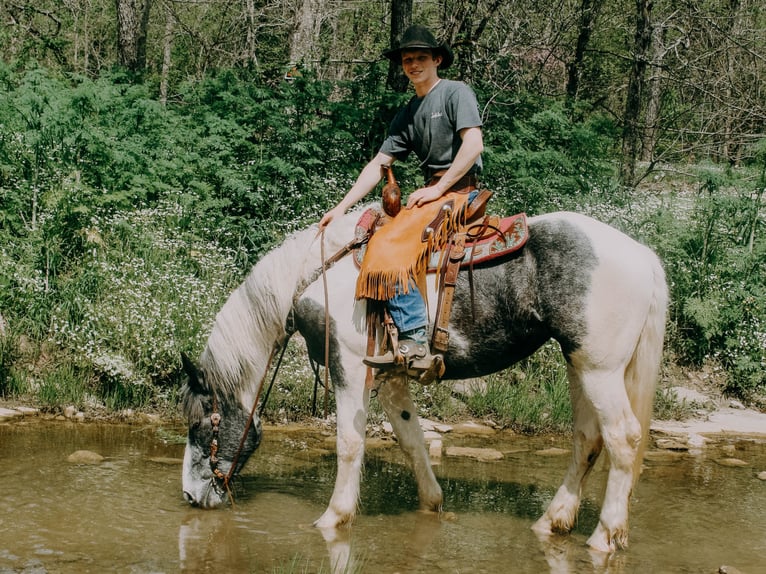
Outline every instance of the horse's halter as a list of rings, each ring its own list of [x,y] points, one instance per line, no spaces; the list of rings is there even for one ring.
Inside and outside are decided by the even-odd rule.
[[[222,417],[218,410],[218,400],[214,391],[212,398],[212,411],[210,418],[212,430],[209,463],[213,477],[211,481],[216,493],[222,496],[226,491],[232,504],[234,503],[233,496],[229,485],[233,477],[241,453],[243,449],[249,432],[252,427],[256,410],[265,379],[270,369],[277,347],[274,347],[270,356],[262,378],[246,424],[236,451],[226,475],[220,470],[218,457],[219,445],[218,435]],[[271,381],[272,386],[282,360],[287,345],[284,345],[276,368]],[[262,414],[271,386],[270,385],[258,415]]]
[[[218,466],[219,460],[217,456],[219,445],[218,439],[219,427],[222,418],[218,411],[217,398],[213,394],[213,411],[210,417],[212,429],[212,437],[210,445],[210,455],[209,460],[210,468],[214,476],[212,481],[215,489],[219,494],[224,494],[219,488],[222,483],[226,490],[231,497],[230,490],[228,486],[234,466],[231,467],[228,475],[224,475]]]

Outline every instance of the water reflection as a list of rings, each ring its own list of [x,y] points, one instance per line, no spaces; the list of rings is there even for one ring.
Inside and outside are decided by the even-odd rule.
[[[553,495],[567,462],[566,457],[539,457],[533,453],[551,440],[522,437],[495,437],[491,445],[507,454],[503,461],[488,463],[445,457],[436,471],[445,493],[445,513],[439,515],[417,512],[416,486],[398,448],[373,449],[367,456],[359,516],[352,527],[321,531],[311,526],[329,499],[334,483],[336,460],[321,435],[271,431],[235,489],[236,506],[207,512],[186,506],[180,492],[181,445],[166,444],[154,428],[0,424],[0,481],[8,487],[0,500],[0,573],[13,572],[190,572],[230,571],[253,572],[475,573],[627,574],[651,572],[714,572],[723,564],[732,564],[747,574],[763,571],[762,558],[766,553],[766,483],[755,478],[758,470],[766,470],[766,445],[740,441],[724,450],[711,447],[693,456],[685,453],[649,458],[632,502],[631,548],[610,556],[590,552],[585,543],[597,520],[603,478],[597,468],[588,485],[577,525],[571,535],[539,537],[530,528]],[[106,460],[96,465],[68,463],[67,456],[82,448],[98,452]],[[734,454],[747,462],[747,467],[726,467],[715,461]]]

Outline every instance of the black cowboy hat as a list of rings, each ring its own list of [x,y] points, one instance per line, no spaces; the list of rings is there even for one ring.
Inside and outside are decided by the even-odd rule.
[[[384,51],[382,55],[396,63],[401,64],[401,53],[403,50],[416,49],[429,49],[436,55],[441,55],[443,59],[438,69],[446,69],[450,67],[454,60],[454,56],[450,47],[445,42],[439,43],[428,29],[422,26],[417,25],[413,25],[404,32],[394,47]]]

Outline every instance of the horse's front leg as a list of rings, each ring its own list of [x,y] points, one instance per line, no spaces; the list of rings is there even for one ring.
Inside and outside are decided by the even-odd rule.
[[[418,487],[419,505],[421,510],[440,511],[442,506],[443,498],[442,490],[435,477],[425,445],[424,435],[419,423],[416,406],[411,397],[406,377],[401,374],[386,374],[379,388],[378,397],[385,411],[397,437],[401,448],[407,456],[412,466]]]
[[[369,393],[364,384],[365,368],[356,356],[343,363],[343,376],[337,376],[333,371],[333,377],[337,414],[337,473],[334,490],[328,507],[321,517],[313,524],[320,528],[334,528],[350,522],[356,513],[359,498],[360,484],[363,463]]]

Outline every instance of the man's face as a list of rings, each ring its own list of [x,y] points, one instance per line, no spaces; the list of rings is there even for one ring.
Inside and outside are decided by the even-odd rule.
[[[439,55],[435,57],[430,50],[422,49],[402,50],[402,67],[405,74],[415,87],[421,84],[427,85],[435,81],[438,77],[437,69],[443,58]]]

